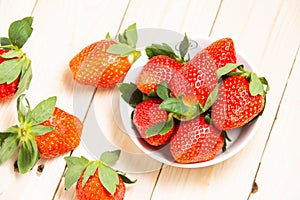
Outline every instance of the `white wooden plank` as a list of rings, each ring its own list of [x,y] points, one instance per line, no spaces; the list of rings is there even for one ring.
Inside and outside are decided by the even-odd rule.
[[[70,59],[85,46],[100,39],[104,38],[107,31],[113,32],[117,32],[120,22],[122,18],[128,2],[122,1],[112,5],[109,0],[97,1],[58,1],[39,1],[33,13],[34,19],[34,31],[24,50],[32,60],[33,78],[30,89],[27,93],[28,98],[34,105],[41,100],[53,95],[59,96],[57,106],[70,113],[78,115],[82,120],[94,89],[92,87],[76,86],[73,81],[71,75],[68,65]],[[52,199],[62,175],[65,167],[65,162],[62,155],[58,158],[39,161],[46,166],[41,176],[36,173],[36,166],[29,174],[22,175],[13,172],[13,165],[15,158],[8,161],[1,166],[0,175],[2,182],[0,189],[1,199]],[[1,128],[6,128],[13,123],[6,121],[3,125],[1,121]],[[12,121],[16,121],[16,114],[6,117]],[[9,107],[5,107],[1,113],[2,117]],[[84,99],[75,102],[75,97]],[[77,105],[80,109],[72,109]],[[115,13],[112,19],[112,13]],[[13,104],[11,108],[16,106]],[[79,95],[85,95],[84,97]]]
[[[235,40],[237,48],[240,49],[253,60],[255,64],[259,64],[259,74],[266,76],[270,82],[272,90],[268,95],[268,104],[261,120],[263,121],[260,126],[255,136],[247,146],[242,151],[232,158],[220,164],[214,166],[201,169],[186,170],[169,167],[165,168],[162,172],[153,195],[153,199],[216,199],[225,197],[231,199],[247,199],[250,192],[255,174],[276,113],[279,102],[292,65],[294,56],[299,44],[299,26],[299,5],[294,3],[284,1],[223,1],[217,20],[213,28],[212,35],[217,38],[219,37],[230,36]],[[268,5],[268,16],[266,16],[265,11],[266,5]],[[284,65],[285,71],[281,70]]]
[[[299,199],[300,197],[299,191],[300,185],[298,178],[300,165],[300,159],[299,155],[300,149],[298,142],[300,138],[298,131],[297,132],[298,127],[300,107],[300,97],[297,91],[298,91],[300,74],[300,51],[298,51],[297,59],[294,64],[293,70],[283,97],[279,112],[278,112],[275,123],[272,129],[271,136],[269,140],[263,157],[261,163],[259,171],[256,178],[256,182],[258,186],[258,191],[251,195],[251,199]]]

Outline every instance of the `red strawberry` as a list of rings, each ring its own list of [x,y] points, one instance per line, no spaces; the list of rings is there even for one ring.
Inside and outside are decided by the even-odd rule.
[[[170,82],[169,87],[173,95],[173,96],[177,97],[184,94],[183,99],[184,103],[191,106],[199,102],[203,107],[209,95],[216,86],[218,82],[218,78],[216,72],[216,66],[214,60],[212,60],[209,54],[205,51],[201,51],[180,70],[179,73],[176,73]]]
[[[125,176],[127,174],[117,171],[108,166],[116,162],[120,154],[120,150],[116,150],[114,151],[104,152],[101,156],[100,160],[90,161],[83,157],[65,157],[68,168],[65,174],[65,187],[67,191],[76,181],[76,195],[78,200],[123,200],[125,195],[126,189],[124,182],[130,184],[136,181],[132,181]]]
[[[87,85],[91,85],[100,88],[107,88],[116,86],[116,84],[122,81],[133,63],[140,55],[140,52],[135,50],[136,40],[137,42],[136,27],[134,23],[126,31],[125,29],[124,35],[120,35],[119,40],[123,43],[118,43],[114,41],[109,38],[94,43],[88,46],[83,49],[73,58],[71,60],[69,64],[74,80],[82,84]]]
[[[11,98],[16,92],[18,87],[19,79],[19,75],[18,78],[13,81],[13,82],[9,84],[5,83],[0,84],[0,101],[6,101],[4,100]],[[5,49],[0,49],[0,64],[7,60],[1,58],[1,55],[10,51]]]
[[[0,101],[4,101],[12,97],[16,94],[17,95],[21,94],[24,90],[28,89],[32,78],[31,62],[30,60],[21,49],[26,42],[30,36],[32,32],[32,28],[31,26],[33,21],[32,17],[28,17],[14,22],[10,25],[9,30],[9,38],[3,37],[0,38]]]
[[[212,125],[208,123],[204,120],[204,116],[200,115],[199,117],[193,119],[193,120],[181,122],[176,128],[170,142],[170,150],[175,160],[180,163],[189,163],[202,162],[207,161],[213,159],[222,148],[224,144],[224,141],[221,132],[213,127]]]
[[[51,97],[39,103],[35,108],[31,110],[28,100],[25,97],[25,95],[21,95],[17,100],[17,104],[19,125],[16,125],[9,128],[4,132],[0,133],[0,140],[1,144],[0,149],[0,164],[1,164],[11,157],[20,146],[17,163],[20,172],[25,173],[33,167],[39,158],[39,153],[42,158],[50,158],[72,150],[79,145],[82,128],[82,122],[76,117],[65,112],[60,109],[55,107],[56,101],[56,97]]]
[[[126,190],[125,185],[123,181],[120,177],[118,177],[119,181],[118,185],[116,186],[116,190],[113,195],[108,192],[105,188],[100,181],[98,174],[98,170],[96,170],[93,176],[90,177],[84,186],[82,186],[83,178],[83,174],[81,177],[78,181],[76,185],[76,195],[78,200],[120,200],[124,199],[125,192]]]
[[[145,141],[151,145],[156,146],[162,145],[166,143],[169,139],[173,132],[174,126],[172,117],[169,117],[168,112],[159,108],[159,104],[163,101],[159,99],[151,99],[144,101],[137,105],[134,111],[133,119],[133,123],[141,136]],[[149,128],[156,125],[161,126],[157,131],[152,132]],[[165,131],[163,127],[167,127]]]
[[[83,126],[82,122],[76,117],[56,107],[52,116],[41,124],[43,126],[51,126],[54,130],[43,135],[39,136],[35,136],[35,138],[41,158],[49,158],[58,156],[62,154],[70,151],[74,149],[78,146],[80,142],[80,138]]]
[[[215,61],[217,69],[218,68],[220,68],[224,66],[228,63],[236,63],[236,54],[233,40],[230,38],[223,38],[216,41],[215,41],[203,50],[206,50],[214,61]]]
[[[166,81],[168,84],[171,79],[174,73],[174,71],[178,71],[182,67],[181,63],[167,56],[161,55],[159,56],[155,56],[149,59],[149,60],[143,68],[138,77],[137,82],[137,86],[139,90],[146,94],[149,94],[150,92],[155,90],[157,85],[161,83],[162,81]]]
[[[250,89],[249,82],[245,76],[232,76],[225,79],[221,84],[219,90],[220,97],[218,99],[215,103],[212,109],[212,119],[216,127],[221,130],[228,130],[242,126],[248,123],[260,113],[261,113],[264,107],[265,101],[265,92],[259,94],[251,95]]]

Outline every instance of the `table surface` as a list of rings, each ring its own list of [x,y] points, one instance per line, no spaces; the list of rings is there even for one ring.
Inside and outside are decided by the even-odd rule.
[[[241,151],[226,161],[208,167],[192,169],[184,169],[159,164],[156,169],[141,173],[130,172],[127,176],[138,180],[135,185],[127,185],[126,200],[146,199],[160,200],[165,199],[230,199],[234,200],[255,199],[300,199],[299,187],[300,150],[298,129],[300,106],[300,98],[298,86],[300,78],[300,1],[296,0],[210,0],[190,0],[186,1],[164,0],[131,0],[127,1],[93,0],[60,0],[44,1],[32,0],[22,1],[12,0],[8,1],[0,0],[0,36],[6,36],[9,24],[13,21],[30,15],[34,17],[34,32],[23,49],[32,60],[33,77],[30,89],[26,93],[32,105],[50,96],[58,96],[57,106],[71,113],[75,112],[74,94],[81,96],[80,111],[76,113],[81,120],[85,121],[90,115],[92,104],[101,129],[108,139],[126,151],[135,152],[136,148],[116,123],[120,120],[115,118],[115,112],[110,105],[115,97],[116,89],[97,90],[88,86],[79,86],[74,83],[68,65],[71,58],[84,47],[93,42],[103,39],[108,31],[114,35],[136,21],[138,28],[161,28],[187,34],[192,37],[210,36],[214,38],[231,37],[235,42],[236,48],[242,50],[257,68],[257,73],[268,78],[271,89],[268,95],[266,108],[254,137]],[[23,175],[14,171],[14,165],[17,155],[0,166],[0,200],[22,199],[58,199],[67,200],[76,199],[75,186],[65,192],[63,174],[65,170],[64,157],[68,154],[49,160],[40,160],[31,171]],[[4,130],[17,122],[15,99],[0,104],[0,130]],[[86,145],[82,144],[71,154],[89,156]],[[38,166],[44,166],[43,172],[38,173]],[[84,133],[89,131],[88,124],[85,123]]]

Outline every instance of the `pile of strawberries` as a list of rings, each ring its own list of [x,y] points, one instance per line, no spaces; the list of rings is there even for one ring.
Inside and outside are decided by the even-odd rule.
[[[226,151],[226,140],[230,140],[226,131],[247,125],[261,115],[265,106],[266,94],[269,89],[267,81],[264,77],[259,77],[253,72],[245,70],[242,64],[237,64],[234,44],[232,38],[223,38],[213,42],[195,55],[192,59],[185,60],[189,45],[189,41],[186,35],[180,45],[178,56],[168,44],[153,44],[146,48],[146,53],[149,58],[148,62],[144,65],[135,83],[122,83],[118,86],[122,94],[123,99],[134,108],[132,119],[133,127],[150,146],[162,146],[169,142],[171,154],[177,163],[194,163],[207,161],[213,159],[221,150]]]

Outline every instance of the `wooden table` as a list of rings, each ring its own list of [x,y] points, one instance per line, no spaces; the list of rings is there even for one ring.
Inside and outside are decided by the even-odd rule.
[[[109,135],[120,131],[114,122],[110,103],[116,91],[112,89],[95,91],[93,87],[76,86],[72,78],[68,65],[69,60],[80,50],[88,44],[104,38],[107,32],[114,34],[136,21],[138,28],[165,28],[182,33],[186,32],[190,37],[210,36],[217,38],[228,36],[233,38],[237,49],[242,50],[252,61],[257,68],[257,73],[268,78],[272,90],[268,94],[267,105],[259,127],[255,135],[243,150],[226,161],[209,167],[193,169],[183,169],[170,166],[163,166],[157,170],[143,173],[129,173],[130,177],[139,181],[135,184],[127,187],[126,200],[148,199],[158,200],[167,199],[203,199],[207,200],[224,199],[238,200],[251,199],[278,199],[289,200],[300,199],[300,170],[300,136],[298,128],[300,107],[299,83],[300,77],[300,0],[264,0],[260,1],[250,0],[191,0],[187,1],[141,0],[117,1],[103,0],[66,0],[36,1],[0,0],[0,36],[6,36],[9,24],[13,21],[30,15],[34,17],[34,32],[23,50],[31,57],[34,76],[30,88],[26,93],[33,106],[45,98],[55,95],[59,98],[57,105],[70,113],[74,113],[74,90],[85,96],[85,101],[80,105],[83,110],[77,116],[84,121],[89,114],[89,106],[91,102],[100,107],[96,108],[106,116],[98,115],[102,131]],[[30,172],[24,175],[14,172],[14,164],[15,156],[0,167],[0,200],[31,199],[60,199],[65,200],[76,199],[75,188],[65,191],[62,178],[65,168],[64,155],[50,160],[40,160]],[[17,122],[15,99],[0,104],[0,131],[4,130]],[[137,149],[128,139],[122,137],[118,140],[122,148]],[[86,147],[82,145],[74,151],[72,155],[83,155],[89,157]],[[39,165],[45,165],[42,173],[37,173]]]

